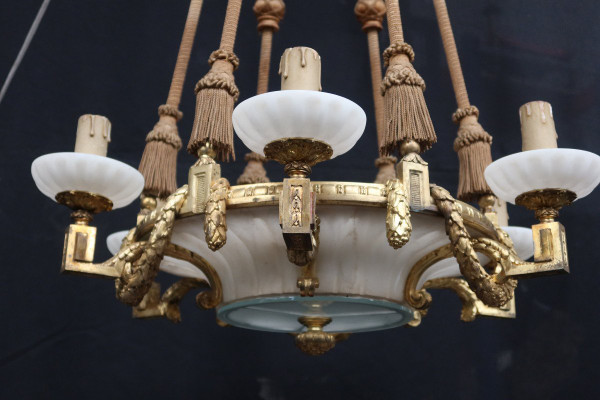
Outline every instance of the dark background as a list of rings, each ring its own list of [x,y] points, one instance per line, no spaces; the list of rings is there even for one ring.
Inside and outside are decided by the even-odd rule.
[[[214,312],[197,310],[190,296],[183,301],[183,322],[177,326],[165,320],[133,321],[130,310],[115,300],[111,281],[59,275],[64,230],[69,222],[69,212],[38,192],[30,175],[30,163],[41,154],[73,150],[77,117],[87,112],[108,116],[114,126],[109,155],[137,167],[146,135],[157,119],[156,108],[165,101],[188,5],[187,1],[160,0],[53,0],[0,109],[0,210],[2,255],[0,285],[0,399],[59,398],[146,398],[301,399],[309,398],[528,399],[599,398],[600,318],[597,295],[600,270],[597,260],[600,219],[597,210],[599,190],[560,213],[569,239],[571,275],[521,281],[517,291],[517,320],[480,319],[468,325],[459,321],[460,303],[454,294],[435,291],[433,308],[420,327],[354,335],[325,356],[314,358],[297,351],[290,336],[217,327]],[[529,100],[547,100],[553,105],[560,146],[599,152],[599,111],[600,1],[447,0],[472,102],[481,109],[481,123],[494,137],[493,154],[495,159],[520,150],[518,107]],[[354,0],[287,0],[287,14],[274,40],[271,90],[278,89],[277,62],[284,48],[300,44],[316,48],[323,57],[323,88],[359,103],[369,115],[366,132],[352,151],[315,169],[313,179],[372,181],[376,172],[372,162],[377,157],[366,39],[353,13]],[[458,162],[451,145],[457,131],[449,117],[456,108],[431,1],[401,0],[406,36],[418,55],[414,64],[427,83],[426,97],[440,142],[424,156],[430,163],[431,181],[456,191]],[[205,0],[182,102],[181,138],[187,143],[192,122],[195,82],[206,72],[209,53],[218,47],[226,1]],[[41,2],[0,0],[0,78],[5,78]],[[244,100],[255,92],[259,46],[251,0],[244,2],[235,50],[242,62],[235,77]],[[133,226],[138,206],[134,205],[95,218],[99,231],[95,260],[108,259],[105,235]],[[223,166],[224,176],[234,181],[243,169],[244,145],[236,141],[238,161]],[[511,224],[525,226],[536,223],[531,213],[510,206]],[[179,158],[179,184],[183,184],[194,159],[182,151]],[[282,178],[280,165],[268,164],[270,178]],[[382,50],[388,44],[387,35],[381,34]],[[161,273],[163,285],[174,280]]]

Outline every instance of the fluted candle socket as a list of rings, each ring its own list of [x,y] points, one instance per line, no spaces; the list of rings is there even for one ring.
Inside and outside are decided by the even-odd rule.
[[[78,121],[77,131],[76,135],[75,152],[80,153],[93,154],[106,157],[108,144],[111,140],[111,123],[105,116],[86,114],[80,117]]]
[[[552,108],[550,103],[542,101],[534,101],[525,104],[519,108],[519,113],[521,125],[522,141],[522,151],[551,148],[557,148],[557,135],[554,122]]]

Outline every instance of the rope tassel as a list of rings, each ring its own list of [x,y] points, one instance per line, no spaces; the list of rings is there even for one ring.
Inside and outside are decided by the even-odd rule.
[[[146,137],[146,145],[138,168],[145,178],[144,194],[165,199],[177,189],[176,174],[177,156],[178,150],[183,146],[178,133],[177,124],[183,115],[178,109],[196,31],[201,11],[203,0],[191,0],[177,59],[166,104],[160,106],[158,110],[159,120]]]
[[[237,180],[237,185],[246,184],[265,183],[270,182],[265,169],[263,165],[265,161],[265,157],[253,152],[245,154],[245,160],[247,164],[242,174]]]
[[[459,163],[459,184],[457,197],[464,201],[477,201],[480,196],[490,194],[491,190],[485,181],[484,172],[486,167],[492,162],[491,151],[492,138],[478,122],[479,110],[470,103],[463,75],[445,0],[434,0],[434,5],[454,91],[458,107],[451,120],[460,126],[454,144],[454,150],[458,153]]]
[[[383,52],[384,65],[388,68],[381,84],[381,92],[384,97],[384,128],[383,141],[380,146],[381,154],[390,155],[394,150],[398,150],[403,142],[409,140],[414,140],[420,144],[422,152],[428,150],[437,140],[435,132],[424,97],[425,83],[423,79],[415,70],[412,64],[414,60],[414,52],[411,46],[404,42],[402,30],[398,0],[387,0],[386,3],[391,45]]]
[[[211,144],[219,160],[224,161],[228,160],[231,155],[235,161],[232,116],[234,105],[239,96],[239,91],[235,83],[233,72],[239,65],[239,60],[233,51],[242,0],[229,0],[221,39],[220,48],[212,53],[208,61],[211,66],[210,70],[196,85],[197,102],[193,128],[187,149],[189,153],[196,156],[199,149],[207,143]]]
[[[179,136],[176,122],[181,119],[182,113],[174,107],[166,105],[159,106],[159,120],[148,134],[146,138],[146,145],[140,162],[139,169],[145,179],[144,193],[150,195],[161,198],[166,198],[177,189],[176,174],[177,153],[182,146],[182,142]]]
[[[234,105],[239,96],[239,91],[235,83],[233,72],[239,64],[237,57],[232,53],[221,49],[212,53],[209,59],[212,68],[197,84],[195,90],[197,97],[196,113],[188,150],[191,154],[196,155],[198,150],[208,140],[211,144],[220,160],[228,160],[230,155],[235,159],[233,147],[233,133],[232,116]]]
[[[454,122],[460,124],[457,136],[454,142],[454,150],[458,153],[459,163],[459,175],[458,198],[464,201],[476,201],[481,195],[490,194],[490,189],[484,177],[484,170],[492,161],[491,150],[492,138],[477,121],[478,111],[476,107],[471,106],[466,109],[459,109],[453,116]]]

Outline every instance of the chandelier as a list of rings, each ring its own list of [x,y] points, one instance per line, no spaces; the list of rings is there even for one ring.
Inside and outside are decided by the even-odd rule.
[[[176,186],[176,155],[182,144],[177,127],[182,90],[203,0],[191,0],[167,101],[158,108],[159,120],[148,135],[139,170],[106,156],[112,128],[107,117],[83,114],[78,120],[75,152],[52,153],[37,158],[31,166],[35,184],[43,194],[72,209],[63,249],[62,272],[114,279],[117,299],[132,307],[134,318],[165,318],[176,323],[181,320],[179,305],[188,292],[196,292],[196,304],[203,309],[215,309],[219,325],[293,334],[296,345],[307,354],[321,355],[353,333],[419,325],[432,304],[433,289],[452,289],[462,301],[461,320],[470,322],[478,316],[516,318],[514,292],[519,279],[569,272],[565,228],[556,220],[559,209],[588,194],[600,183],[600,157],[587,151],[558,148],[552,107],[544,101],[527,102],[519,110],[524,151],[491,162],[491,137],[478,122],[479,110],[469,102],[445,1],[433,0],[458,108],[451,117],[459,129],[453,148],[458,154],[460,171],[457,200],[449,191],[430,182],[426,151],[436,143],[436,135],[423,94],[425,82],[412,65],[416,53],[404,40],[398,0],[357,0],[354,10],[368,41],[376,127],[380,156],[376,161],[377,173],[374,182],[312,181],[310,175],[313,168],[327,168],[327,160],[349,152],[364,132],[367,117],[359,105],[346,98],[321,91],[321,57],[313,48],[289,47],[280,59],[281,90],[267,92],[272,41],[286,10],[282,0],[256,0],[253,8],[261,35],[261,45],[257,95],[234,106],[240,94],[233,75],[240,63],[233,51],[242,0],[228,0],[220,47],[209,57],[210,71],[196,84],[197,106],[188,151],[198,159],[189,169],[186,186]],[[142,199],[136,225],[130,230],[111,234],[106,242],[114,257],[95,264],[96,227],[90,225],[95,214],[130,205],[138,196]],[[234,186],[221,174],[222,163],[236,157],[233,146],[234,131],[251,152],[245,155],[246,167]],[[508,226],[507,201],[533,210],[539,222],[530,228]],[[281,182],[270,182],[263,165],[267,159],[280,163],[287,177]],[[155,280],[160,269],[182,278],[163,292]],[[386,17],[390,46],[380,54],[379,37]]]

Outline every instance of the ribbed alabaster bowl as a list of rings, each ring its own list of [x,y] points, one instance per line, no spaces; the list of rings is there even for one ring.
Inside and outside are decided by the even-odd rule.
[[[581,150],[557,148],[558,149],[547,149],[533,150],[517,153],[498,159],[488,166],[485,171],[485,179],[495,195],[501,199],[514,204],[516,197],[526,192],[539,189],[565,189],[575,193],[578,199],[587,196],[600,182],[600,157],[593,153]]]
[[[31,172],[36,185],[43,194],[54,200],[58,193],[74,190],[92,193],[101,195],[111,200],[113,204],[113,209],[123,207],[129,204],[139,196],[144,186],[144,179],[137,169],[119,161],[106,157],[89,154],[69,152],[46,154],[35,159],[31,166]]]
[[[366,116],[361,107],[349,100],[333,94],[315,91],[303,90],[288,90],[271,92],[255,96],[244,101],[237,106],[233,113],[233,124],[237,135],[249,149],[264,156],[263,149],[269,142],[285,138],[312,138],[326,143],[333,148],[332,158],[345,153],[353,147],[363,133],[366,122]]]
[[[227,243],[215,253],[207,248],[204,231],[204,215],[185,216],[175,221],[171,242],[196,253],[210,263],[218,275],[222,286],[222,301],[217,307],[217,317],[230,325],[252,329],[279,332],[301,332],[306,328],[297,320],[301,317],[321,317],[332,318],[323,330],[333,332],[360,332],[392,328],[405,324],[413,319],[414,311],[405,301],[405,289],[409,272],[422,257],[450,242],[445,231],[444,219],[434,207],[412,212],[412,237],[402,249],[395,250],[389,245],[386,236],[386,197],[382,194],[385,186],[375,184],[339,182],[311,182],[316,195],[316,211],[320,219],[320,242],[313,275],[320,281],[313,297],[302,297],[296,283],[303,269],[289,262],[279,222],[278,197],[282,187],[281,183],[273,183],[233,186],[227,199]],[[465,215],[467,227],[475,237],[496,235],[492,225],[477,211],[469,208]],[[184,276],[203,278],[202,274],[187,262],[165,258],[161,266],[162,270]],[[120,242],[118,238],[111,251],[117,251]],[[454,276],[456,271],[450,271],[440,276]],[[428,269],[435,273],[439,265],[434,265]],[[462,204],[463,211],[470,206]]]
[[[326,316],[333,318],[326,330],[337,332],[374,330],[398,326],[412,320],[412,311],[403,304],[405,279],[413,264],[422,256],[448,242],[442,218],[414,214],[412,238],[404,248],[396,251],[388,245],[385,233],[386,209],[349,206],[319,206],[320,228],[320,242],[316,271],[320,284],[314,298],[301,298],[296,284],[300,268],[289,262],[280,226],[277,207],[261,207],[227,211],[227,243],[219,252],[208,251],[204,238],[202,218],[194,217],[177,222],[172,239],[173,243],[197,252],[209,261],[218,272],[223,286],[223,303],[218,310],[218,318],[233,325],[262,330],[298,332],[303,328],[297,318],[304,315]]]

